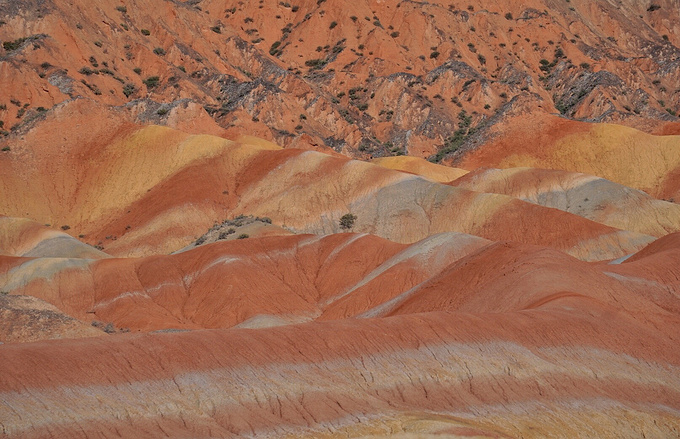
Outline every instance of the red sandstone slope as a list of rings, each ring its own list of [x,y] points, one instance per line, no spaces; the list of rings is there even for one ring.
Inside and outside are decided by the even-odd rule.
[[[58,231],[30,220],[21,218],[0,217],[0,256],[11,256],[41,258],[70,258],[99,259],[111,257],[105,253],[85,244],[62,231]]]
[[[117,256],[139,256],[175,251],[195,240],[214,224],[243,213],[269,218],[277,225],[302,233],[331,233],[340,231],[337,220],[348,211],[357,215],[354,231],[372,233],[394,241],[412,243],[437,233],[452,231],[471,234],[493,240],[511,240],[554,247],[586,260],[612,259],[632,253],[653,240],[650,236],[605,226],[568,213],[546,208],[501,195],[480,193],[439,184],[408,174],[365,163],[311,151],[283,150],[271,144],[239,143],[212,136],[192,136],[182,132],[155,126],[142,128],[127,122],[125,109],[106,111],[90,101],[79,100],[62,106],[24,134],[24,138],[0,158],[0,185],[8,196],[0,200],[0,207],[8,215],[29,217],[38,222],[70,227],[68,232]],[[57,140],[53,134],[60,124],[70,122],[74,128]]]
[[[680,205],[655,199],[643,192],[594,176],[566,171],[526,168],[491,169],[479,168],[449,183],[453,186],[481,192],[496,193],[508,195],[543,206],[555,208],[579,215],[597,222],[621,229],[631,230],[660,237],[679,229],[680,223]]]
[[[0,259],[0,289],[39,297],[86,324],[93,320],[136,331],[194,329],[188,333],[102,336],[96,339],[0,345],[0,397],[10,408],[0,424],[9,437],[81,436],[101,434],[187,437],[381,435],[405,433],[543,437],[630,436],[670,436],[680,428],[678,367],[673,338],[680,328],[678,294],[680,248],[674,235],[663,238],[626,264],[585,263],[551,248],[515,243],[491,243],[480,238],[454,234],[434,235],[409,246],[369,235],[333,234],[253,238],[200,245],[177,254],[95,260],[76,257],[22,257],[19,249]],[[281,150],[266,144],[240,144],[207,136],[193,136],[160,127],[139,129],[125,122],[128,131],[119,137],[114,126],[104,149],[93,150],[112,166],[81,173],[80,197],[70,197],[67,190],[51,192],[62,203],[29,203],[19,206],[37,211],[53,209],[72,219],[121,216],[107,224],[128,224],[137,241],[118,237],[110,243],[133,247],[150,239],[162,239],[174,229],[156,225],[167,210],[182,219],[191,232],[199,221],[186,223],[188,207],[208,213],[212,195],[226,198],[235,210],[259,215],[271,208],[273,223],[314,224],[336,194],[356,196],[359,201],[342,205],[359,215],[355,229],[373,217],[378,230],[408,230],[413,220],[402,212],[410,199],[434,221],[474,228],[476,219],[485,221],[478,230],[558,245],[575,242],[588,254],[623,250],[588,242],[588,230],[598,233],[609,228],[567,213],[496,195],[465,191],[469,204],[457,189],[384,168],[309,151]],[[95,233],[105,233],[110,225],[80,219],[69,231],[88,223]],[[40,165],[27,143],[11,152]],[[551,219],[560,224],[588,224],[588,228],[550,229]],[[16,176],[31,170],[17,161],[9,161]],[[71,160],[79,170],[77,152],[53,160]],[[39,140],[40,126],[25,135]],[[45,183],[37,178],[28,180],[41,189]],[[282,213],[268,206],[293,206]],[[3,242],[27,242],[7,236]],[[337,219],[321,219],[334,227]]]
[[[528,167],[576,172],[597,176],[630,187],[642,190],[657,198],[675,200],[680,192],[680,136],[653,136],[624,126],[609,124],[595,124],[571,121],[551,115],[545,115],[534,112],[518,112],[507,116],[504,121],[489,129],[489,141],[480,148],[460,151],[455,159],[456,166],[471,170],[482,167],[499,168]]]
[[[561,112],[572,118],[626,123],[652,130],[663,130],[678,111],[679,22],[676,4],[671,0],[657,0],[656,8],[631,0],[614,4],[608,0],[560,2],[533,0],[517,4],[487,0],[468,5],[444,3],[383,2],[374,0],[321,2],[302,0],[292,3],[269,0],[232,4],[216,1],[129,0],[123,3],[35,1],[7,1],[0,5],[0,89],[9,90],[0,103],[1,130],[11,131],[65,100],[83,95],[113,106],[148,98],[138,108],[140,118],[173,125],[183,118],[196,119],[203,128],[216,123],[233,134],[254,134],[287,146],[332,149],[363,158],[404,153],[425,157],[435,153],[457,129],[461,110],[472,116],[472,126],[494,124],[508,109],[516,107],[515,96],[530,101],[541,114]],[[205,106],[210,115],[180,110],[189,100]],[[193,123],[187,120],[182,128],[188,130]]]
[[[401,316],[302,324],[279,328],[196,331],[179,334],[125,335],[99,339],[0,346],[0,364],[6,372],[0,380],[0,392],[10,408],[2,422],[6,434],[24,437],[60,436],[81,437],[96,433],[228,437],[241,435],[315,437],[334,434],[366,435],[408,432],[546,437],[575,437],[623,435],[670,436],[679,429],[680,361],[672,339],[680,328],[678,291],[680,249],[676,234],[662,239],[635,261],[617,265],[588,264],[546,249],[518,245],[478,243],[456,261],[432,253],[430,244],[410,249],[368,236],[337,235],[309,241],[309,237],[266,238],[209,245],[173,257],[204,268],[202,276],[188,275],[194,286],[208,280],[241,279],[252,286],[271,275],[294,285],[314,284],[321,290],[308,298],[338,296],[328,288],[350,291],[342,297],[345,316],[360,312],[359,303],[374,316],[376,297]],[[410,286],[399,281],[400,276],[414,284],[419,281],[408,271],[432,265],[424,262],[409,266],[407,256],[446,261],[441,273],[405,292],[408,297],[395,307],[387,299]],[[173,302],[167,295],[171,286],[159,275],[173,272],[158,265],[182,267],[153,258],[156,269],[136,268],[137,277],[160,282],[166,306]],[[263,304],[277,307],[274,297],[290,307],[302,291],[280,289]],[[201,298],[205,317],[219,309],[217,291]],[[273,250],[261,257],[234,254],[255,246]],[[369,288],[368,302],[353,284],[353,275]],[[281,249],[276,243],[298,240],[293,253]],[[248,279],[247,265],[255,263],[259,276]],[[238,276],[221,271],[239,263]],[[365,280],[381,270],[372,287]],[[455,238],[448,252],[465,242]],[[124,267],[119,264],[117,276],[125,280]],[[222,255],[217,261],[210,260],[208,251]],[[106,305],[125,308],[124,300]],[[37,412],[33,408],[38,402],[48,407]],[[103,282],[99,288],[115,287],[115,283]],[[355,302],[350,314],[346,299]]]
[[[305,235],[219,242],[168,256],[155,256],[139,259],[112,259],[106,260],[4,258],[0,266],[0,288],[13,294],[31,295],[50,302],[68,314],[85,321],[98,320],[137,330],[151,330],[173,328],[221,328],[243,325],[250,327],[276,325],[317,319],[338,319],[356,316],[380,316],[436,310],[476,312],[507,312],[530,308],[539,303],[567,296],[587,297],[613,306],[634,307],[639,298],[626,279],[626,270],[634,265],[612,266],[583,263],[554,250],[518,244],[493,244],[472,236],[453,234],[436,235],[408,247],[367,235],[345,235],[320,236]],[[675,304],[662,298],[669,287],[673,291],[679,286],[673,281],[678,249],[674,249],[644,277],[646,305],[676,312]],[[662,283],[650,278],[655,271],[666,273]]]
[[[485,437],[558,437],[625,436],[670,437],[680,429],[678,368],[680,360],[671,338],[680,328],[677,315],[652,310],[642,294],[635,299],[636,313],[629,313],[613,300],[605,303],[573,294],[564,294],[552,301],[537,303],[522,311],[494,313],[428,313],[390,318],[305,324],[260,330],[195,331],[183,334],[125,335],[104,339],[0,346],[2,398],[10,407],[3,421],[4,431],[11,436],[32,437],[56,436],[85,437],[91,434],[197,436],[323,437],[335,434],[378,435],[417,431],[423,434],[473,434]]]
[[[450,264],[490,243],[480,238],[450,233],[437,235],[410,246],[401,245],[369,235],[338,234],[323,237],[310,235],[227,241],[203,246],[171,256],[154,256],[140,259],[80,260],[5,258],[0,262],[0,289],[16,294],[27,294],[46,300],[71,315],[85,321],[96,320],[135,330],[154,330],[172,328],[224,328],[239,325],[249,327],[266,326],[313,320],[326,311],[333,313],[336,306],[343,306],[350,297],[362,307],[354,312],[344,311],[340,318],[354,315],[393,297],[438,273]]]

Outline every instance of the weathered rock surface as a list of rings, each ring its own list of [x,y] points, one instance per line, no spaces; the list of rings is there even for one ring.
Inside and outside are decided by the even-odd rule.
[[[553,113],[576,119],[627,124],[653,132],[663,131],[679,111],[680,21],[674,0],[658,0],[652,5],[635,1],[613,2],[605,0],[563,2],[532,0],[517,4],[487,0],[468,5],[433,2],[385,2],[378,0],[320,2],[301,0],[294,4],[272,0],[227,5],[222,1],[127,0],[124,5],[77,0],[73,2],[11,0],[0,4],[0,89],[9,91],[0,98],[0,130],[14,133],[60,103],[82,95],[109,105],[131,105],[143,121],[170,125],[194,133],[257,135],[287,147],[336,150],[355,157],[379,157],[404,153],[425,158],[434,154],[461,125],[461,110],[471,117],[472,127],[500,123],[507,103],[520,96],[532,101],[541,114]]]
[[[4,290],[0,295],[0,343],[25,342],[52,339],[94,337],[105,335],[103,331],[67,315],[49,303],[32,296],[10,295]]]

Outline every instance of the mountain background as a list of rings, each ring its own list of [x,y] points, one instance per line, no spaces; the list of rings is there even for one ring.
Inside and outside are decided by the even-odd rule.
[[[133,119],[232,136],[246,134],[259,136],[283,146],[330,151],[361,159],[405,154],[449,163],[460,159],[464,152],[490,141],[512,115],[545,114],[578,121],[613,122],[656,134],[680,133],[677,116],[680,106],[680,24],[677,1],[535,0],[520,3],[485,0],[468,4],[461,2],[369,1],[300,1],[292,3],[266,0],[248,2],[143,0],[120,2],[7,0],[0,3],[0,89],[0,117],[5,135],[10,135],[55,106],[83,96],[106,105],[130,108]]]

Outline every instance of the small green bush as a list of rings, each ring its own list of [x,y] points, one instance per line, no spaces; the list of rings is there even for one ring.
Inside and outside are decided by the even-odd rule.
[[[281,44],[281,41],[275,41],[271,46],[269,51],[270,55],[274,56],[280,52],[278,49]]]
[[[221,239],[226,239],[229,235],[233,234],[237,231],[233,228],[229,228],[229,229],[220,233],[218,239],[223,240]]]
[[[339,222],[340,228],[346,231],[347,230],[351,230],[354,226],[357,216],[353,214],[349,213],[347,213],[341,217]]]
[[[318,69],[322,68],[326,65],[327,61],[324,59],[313,59],[305,61],[305,65],[313,69]]]
[[[142,81],[147,87],[148,88],[153,88],[155,87],[159,84],[160,80],[159,76],[151,76]]]
[[[79,72],[80,73],[84,75],[89,76],[93,74],[98,74],[98,71],[85,66],[80,69]]]
[[[26,38],[20,38],[13,41],[7,41],[3,42],[3,48],[7,51],[13,51],[18,49],[26,40]]]
[[[130,83],[126,83],[123,87],[123,92],[126,97],[129,97],[136,92],[136,88],[134,84]]]

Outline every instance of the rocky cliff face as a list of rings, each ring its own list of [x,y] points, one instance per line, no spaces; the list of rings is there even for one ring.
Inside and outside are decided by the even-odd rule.
[[[680,102],[680,20],[675,1],[638,2],[533,0],[519,4],[487,0],[468,5],[433,2],[329,1],[300,0],[292,3],[269,0],[251,2],[140,0],[103,4],[80,0],[69,3],[49,1],[8,1],[0,5],[0,88],[10,91],[0,98],[2,129],[9,133],[63,101],[82,95],[110,105],[141,106],[147,121],[174,124],[179,119],[206,119],[203,111],[181,112],[187,102],[198,102],[216,123],[233,134],[252,133],[286,146],[327,149],[362,158],[407,154],[439,160],[469,142],[471,133],[502,122],[502,114],[516,105],[516,96],[532,103],[533,110],[581,120],[618,122],[653,131],[675,120]]]

